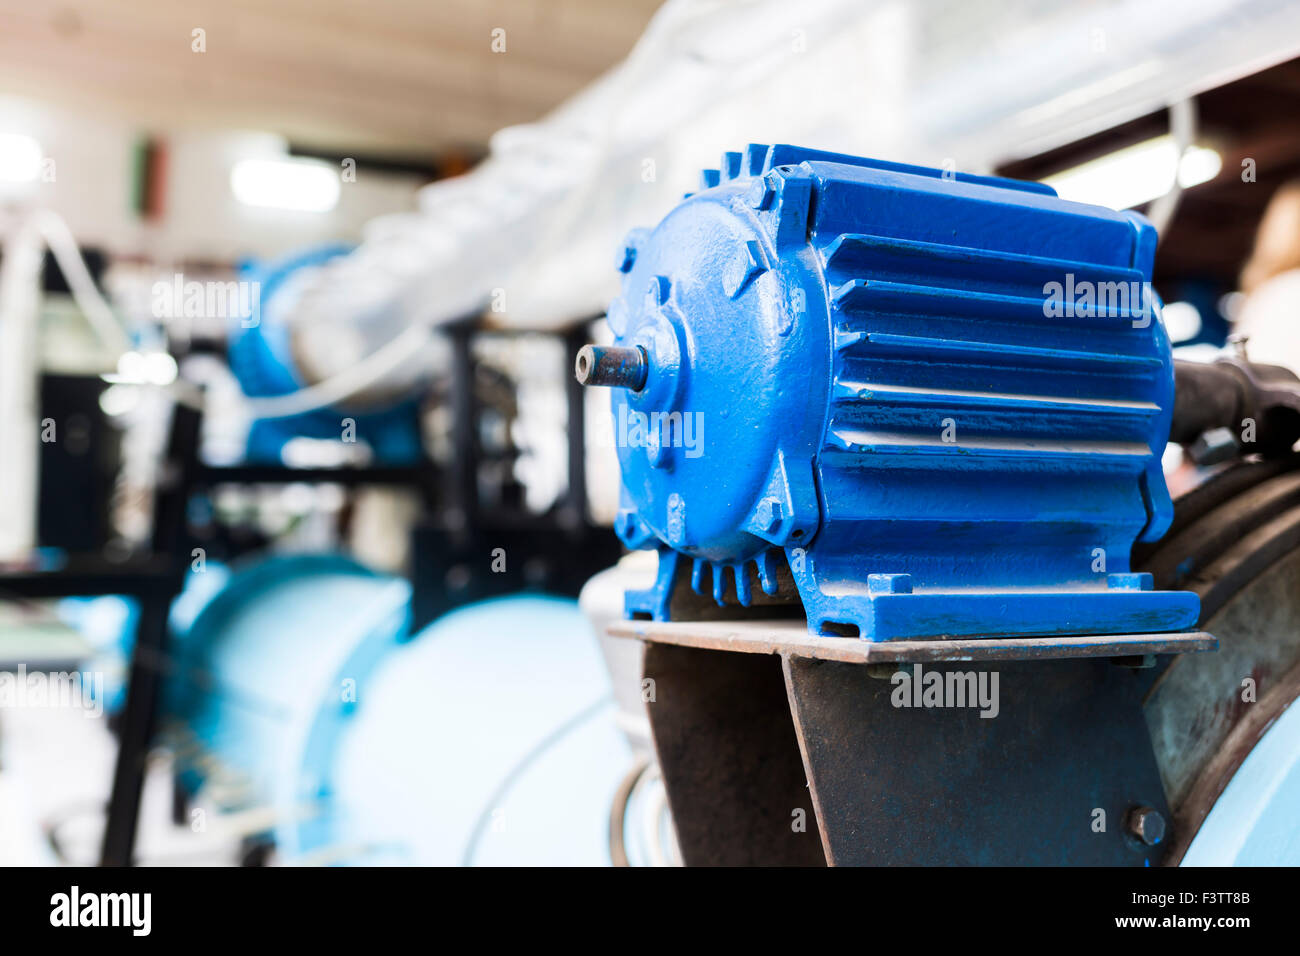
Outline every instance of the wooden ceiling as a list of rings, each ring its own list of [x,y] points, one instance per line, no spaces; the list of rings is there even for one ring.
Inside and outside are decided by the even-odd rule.
[[[278,131],[303,148],[414,158],[482,152],[489,136],[502,126],[535,120],[627,55],[661,0],[173,0],[0,0],[0,92],[93,111],[109,110],[159,132],[191,126]],[[506,52],[492,52],[493,29],[505,29]],[[193,30],[205,30],[206,53],[192,52]]]
[[[1300,176],[1300,60],[1292,60],[1200,95],[1197,100],[1200,138],[1214,146],[1222,154],[1223,168],[1215,179],[1185,191],[1174,218],[1161,241],[1156,264],[1156,283],[1203,279],[1233,289],[1242,266],[1250,254],[1256,230],[1268,201],[1279,186]],[[1168,114],[1162,113],[1142,118],[1074,144],[1002,167],[998,172],[1019,178],[1038,179],[1124,147],[1168,132]],[[1242,180],[1243,159],[1255,160],[1255,182]]]

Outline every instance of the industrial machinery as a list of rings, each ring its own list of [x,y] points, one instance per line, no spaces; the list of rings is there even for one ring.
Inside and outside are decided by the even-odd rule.
[[[348,245],[334,244],[307,249],[275,263],[248,263],[240,277],[256,297],[249,314],[232,323],[228,359],[244,393],[257,400],[291,396],[358,362],[373,348],[365,334],[372,326],[358,322],[350,330],[324,326],[292,311],[301,287],[319,268],[351,251]],[[444,361],[423,363],[419,376],[413,373],[373,385],[345,399],[339,406],[309,407],[296,414],[255,419],[248,434],[246,459],[259,462],[282,462],[285,447],[293,438],[339,439],[342,415],[351,419],[356,441],[369,445],[375,461],[393,465],[412,465],[422,460],[418,411],[420,382],[445,369],[446,344],[442,345]]]
[[[498,860],[599,864],[607,858],[604,816],[629,755],[611,720],[612,702],[596,644],[569,595],[618,552],[618,539],[586,517],[581,388],[570,382],[568,486],[546,510],[529,510],[516,478],[517,444],[489,445],[491,435],[519,436],[519,429],[490,429],[485,424],[509,412],[511,384],[475,358],[476,329],[466,324],[448,335],[455,357],[448,388],[451,460],[397,468],[383,441],[374,445],[377,464],[302,469],[267,462],[299,434],[327,437],[338,410],[271,419],[261,441],[250,442],[251,462],[232,466],[196,465],[183,493],[201,504],[213,487],[234,483],[326,482],[350,486],[401,482],[417,490],[425,511],[410,529],[411,554],[405,578],[378,573],[338,554],[235,555],[235,573],[194,611],[186,596],[217,568],[192,575],[166,656],[162,739],[175,754],[178,820],[196,806],[214,807],[245,832],[245,862],[260,863],[272,850],[279,861],[351,863],[452,863]],[[490,735],[426,733],[429,694],[446,710],[446,720],[483,728]],[[370,422],[369,437],[405,433],[400,408]],[[576,780],[596,809],[570,799],[558,810],[552,803]],[[400,793],[409,801],[399,813],[390,803]],[[563,543],[572,550],[563,562],[555,557]],[[519,665],[505,677],[502,661]]]
[[[272,848],[280,862],[453,865],[492,862],[600,865],[606,861],[604,816],[629,755],[610,717],[613,704],[594,638],[572,600],[534,595],[497,598],[460,608],[417,632],[410,629],[411,589],[406,580],[373,572],[340,555],[296,555],[247,560],[176,636],[168,682],[163,739],[175,755],[182,809],[197,797],[243,828],[247,860],[261,859]]]
[[[629,613],[669,620],[675,591],[686,583],[721,607],[789,600],[792,581],[815,634],[859,633],[869,639],[1179,631],[1195,624],[1198,602],[1189,594],[1151,591],[1149,579],[1130,572],[1128,553],[1135,538],[1158,539],[1173,515],[1160,464],[1172,407],[1173,364],[1149,285],[1156,235],[1139,216],[1062,202],[1046,187],[909,167],[787,147],[752,146],[705,174],[705,191],[680,205],[652,234],[633,234],[624,253],[625,292],[609,311],[615,346],[581,352],[577,369],[589,384],[612,384],[626,499],[617,530],[629,547],[660,546],[660,575],[655,589],[629,599]],[[1122,292],[1122,300],[1093,302],[1106,289]]]
[[[1285,714],[1298,693],[1293,601],[1255,629],[1224,616],[1283,588],[1300,539],[1292,516],[1293,446],[1300,437],[1300,382],[1289,371],[1226,357],[1208,365],[1174,363],[1150,277],[1158,237],[1141,215],[1062,201],[1048,187],[784,146],[736,151],[652,231],[633,231],[619,257],[624,291],[608,310],[613,345],[584,347],[575,358],[578,381],[611,387],[624,499],[616,527],[625,544],[659,552],[655,585],[625,594],[625,621],[609,631],[644,641],[643,684],[657,689],[647,713],[685,863],[1063,863],[1274,862],[1295,856],[1296,737]],[[1173,507],[1160,463],[1171,437],[1206,464],[1250,457]],[[942,688],[997,686],[980,715]],[[1242,681],[1267,680],[1268,707],[1233,704]],[[921,702],[922,677],[938,696]]]
[[[470,667],[495,660],[485,627],[513,640],[519,620],[556,622],[553,640],[511,653],[519,661],[535,653],[528,674],[587,681],[586,725],[567,728],[573,693],[553,703],[515,687],[513,727],[500,730],[499,760],[482,766],[484,784],[501,785],[500,801],[534,780],[555,721],[572,778],[586,765],[575,736],[625,746],[603,718],[605,691],[594,643],[570,601],[588,577],[619,554],[618,540],[587,515],[582,388],[557,373],[585,331],[520,338],[508,330],[486,330],[474,315],[438,331],[393,332],[381,313],[338,327],[291,310],[302,282],[346,251],[326,245],[265,266],[252,265],[227,290],[228,328],[191,330],[172,343],[185,369],[169,395],[149,391],[161,450],[136,442],[151,483],[143,504],[144,538],[128,556],[103,556],[102,501],[117,483],[105,446],[85,434],[105,384],[92,376],[87,389],[64,389],[56,413],[61,441],[42,446],[42,482],[65,475],[59,494],[41,512],[41,542],[63,550],[4,574],[7,591],[38,596],[83,596],[62,606],[66,616],[95,631],[107,680],[104,705],[120,741],[101,859],[113,865],[131,862],[147,756],[161,723],[176,753],[177,814],[196,803],[251,813],[246,860],[257,863],[271,845],[293,860],[328,852],[332,860],[457,861],[501,843],[494,828],[440,838],[441,856],[407,847],[401,837],[434,833],[417,823],[438,813],[402,817],[377,849],[365,815],[348,817],[345,833],[334,789],[351,778],[331,763],[356,702],[332,693],[331,679],[362,685],[372,668],[401,657],[400,674],[448,684],[438,695],[468,713],[487,692]],[[341,500],[359,487],[403,486],[406,504],[369,523],[371,538],[409,553],[404,578],[378,572],[334,554],[258,557],[276,531],[256,514],[257,502],[280,499],[276,487],[329,484]],[[450,670],[428,673],[412,662],[432,640],[408,641],[412,633],[482,637]],[[418,745],[402,728],[419,727],[400,707],[377,726],[386,740]],[[604,820],[589,813],[598,841],[549,859],[601,862]],[[595,763],[615,776],[588,792],[608,805],[626,754]],[[327,508],[307,524],[341,539],[347,528]],[[430,799],[467,789],[410,785]],[[513,760],[528,757],[526,780],[509,778]],[[233,377],[203,353],[225,351]],[[252,506],[220,507],[224,490]],[[382,752],[367,738],[356,751],[366,757]],[[123,389],[154,386],[118,375]]]

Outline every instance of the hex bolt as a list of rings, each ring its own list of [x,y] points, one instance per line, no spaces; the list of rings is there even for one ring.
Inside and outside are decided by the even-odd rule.
[[[784,517],[782,503],[774,497],[768,497],[759,502],[756,514],[758,524],[764,533],[773,534],[780,530]]]
[[[910,574],[902,573],[869,573],[867,577],[868,590],[872,594],[911,594],[913,589],[913,582]]]
[[[1162,815],[1152,807],[1142,806],[1131,809],[1124,820],[1127,831],[1147,846],[1155,846],[1163,841],[1166,831],[1166,824]]]
[[[1205,466],[1217,464],[1230,460],[1239,454],[1239,448],[1236,437],[1230,429],[1221,426],[1202,433],[1188,449],[1188,453],[1197,465]]]
[[[639,391],[645,386],[648,372],[648,363],[645,351],[642,347],[628,347],[585,345],[578,352],[575,363],[576,381],[585,386],[621,387]]]

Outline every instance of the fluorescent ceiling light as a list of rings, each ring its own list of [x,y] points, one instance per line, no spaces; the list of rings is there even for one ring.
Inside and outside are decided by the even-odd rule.
[[[336,170],[325,162],[303,159],[246,159],[236,163],[231,172],[231,187],[234,195],[242,203],[252,206],[277,209],[313,212],[328,212],[337,205],[340,192],[340,179]]]
[[[1065,171],[1044,178],[1043,182],[1053,187],[1064,199],[1121,209],[1134,208],[1158,198],[1173,188],[1175,172],[1184,189],[1212,180],[1219,172],[1223,163],[1220,154],[1207,146],[1190,146],[1179,161],[1176,144],[1171,136],[1166,135],[1134,145]]]
[[[13,182],[28,182],[37,179],[40,174],[42,161],[42,151],[38,142],[30,136],[11,133],[0,133],[0,181]]]

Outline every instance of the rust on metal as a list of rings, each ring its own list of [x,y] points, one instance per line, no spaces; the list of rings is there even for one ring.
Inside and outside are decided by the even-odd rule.
[[[1255,704],[1245,711],[1216,752],[1202,768],[1189,793],[1177,808],[1174,834],[1165,861],[1165,865],[1178,865],[1210,811],[1242,764],[1272,725],[1300,696],[1300,665],[1296,665]]]
[[[1001,697],[996,720],[969,706],[898,709],[891,681],[878,679],[868,667],[783,654],[739,653],[649,641],[643,644],[643,669],[652,734],[684,862],[688,865],[955,865],[1154,865],[1161,861],[1164,847],[1145,847],[1128,838],[1120,822],[1134,804],[1169,815],[1143,723],[1137,686],[1130,672],[1102,660],[923,665],[945,672],[998,672]],[[1113,824],[1099,833],[1091,825],[1101,810]]]

